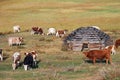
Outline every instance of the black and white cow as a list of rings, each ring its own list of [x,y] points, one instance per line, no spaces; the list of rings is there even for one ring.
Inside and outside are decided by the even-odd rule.
[[[33,66],[33,57],[31,53],[25,53],[25,57],[23,63],[24,63],[24,67],[25,71],[26,71],[32,68]]]

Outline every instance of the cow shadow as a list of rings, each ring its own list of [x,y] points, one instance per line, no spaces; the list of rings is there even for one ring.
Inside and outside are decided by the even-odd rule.
[[[34,62],[31,68],[34,69],[39,68],[39,64],[41,61],[42,60],[37,60],[35,65]],[[24,64],[24,62],[22,60],[17,67],[18,68],[23,66]]]
[[[93,63],[93,62],[94,61],[90,60],[87,59],[83,61],[86,63],[94,64]],[[106,63],[106,60],[96,60],[96,63]]]
[[[39,68],[39,64],[41,61],[42,60],[37,60],[34,64],[33,62],[32,68],[34,69]]]
[[[8,56],[4,56],[3,58],[3,62],[4,61],[10,57]]]

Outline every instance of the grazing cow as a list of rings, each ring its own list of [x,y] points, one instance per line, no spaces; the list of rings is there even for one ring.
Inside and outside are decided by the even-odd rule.
[[[36,51],[32,51],[31,53],[33,57],[33,67],[35,68],[37,65],[37,59],[38,53],[37,55]]]
[[[86,54],[84,55],[93,61],[93,65],[94,63],[95,65],[96,59],[100,59],[101,60],[106,59],[106,63],[107,65],[109,60],[110,64],[112,63],[111,56],[111,51],[112,47],[111,46],[107,49],[99,50],[92,50],[87,52],[83,52],[83,54]]]
[[[14,26],[13,27],[14,34],[16,32],[20,32],[20,26],[18,25]]]
[[[13,61],[12,66],[13,70],[14,70],[18,67],[20,62],[21,56],[19,52],[15,52],[12,57],[13,57]]]
[[[115,46],[117,49],[120,45],[120,39],[117,39],[115,42]]]
[[[9,46],[12,46],[13,44],[20,45],[21,45],[21,44],[23,41],[23,37],[9,37],[8,40]]]
[[[56,29],[54,28],[49,28],[48,31],[47,35],[55,35],[56,33]]]
[[[0,58],[2,62],[3,60],[3,58],[2,49],[0,49]]]
[[[44,35],[43,34],[43,29],[38,27],[32,27],[31,34],[31,35],[36,34]]]
[[[56,33],[56,37],[64,37],[66,33],[66,31],[64,30],[58,30]]]
[[[24,65],[24,67],[25,71],[26,71],[33,67],[33,57],[31,53],[25,53],[24,63],[23,61]]]
[[[109,49],[108,48],[110,49],[112,46],[111,53],[112,55],[116,54],[115,45],[111,46],[106,46],[105,49]]]

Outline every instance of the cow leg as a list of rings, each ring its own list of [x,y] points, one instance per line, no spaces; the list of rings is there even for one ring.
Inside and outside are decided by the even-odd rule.
[[[3,57],[4,56],[0,55],[1,61],[3,61]]]
[[[106,64],[108,64],[108,58],[106,58]]]
[[[110,56],[109,60],[110,64],[112,64],[112,60]]]
[[[16,64],[14,63],[12,65],[14,71],[16,68]]]
[[[97,63],[96,62],[96,58],[94,56],[93,60],[93,64]]]
[[[28,70],[28,65],[24,65],[25,72],[26,71]]]

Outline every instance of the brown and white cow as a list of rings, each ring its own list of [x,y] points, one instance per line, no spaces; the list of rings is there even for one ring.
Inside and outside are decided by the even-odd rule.
[[[115,46],[117,49],[120,45],[120,39],[117,39],[115,42]]]
[[[101,60],[106,59],[106,63],[107,65],[109,60],[110,64],[112,64],[111,53],[112,46],[111,48],[111,45],[108,49],[98,50],[92,50],[87,52],[83,52],[83,53],[85,56],[93,61],[93,65],[94,64],[96,63],[96,59],[100,59]]]
[[[2,62],[3,60],[3,56],[2,49],[0,49],[0,58]]]
[[[64,30],[58,30],[56,33],[56,37],[64,37],[66,33],[66,31]]]
[[[12,67],[14,71],[17,67],[18,67],[20,62],[21,56],[19,52],[15,52],[12,57],[13,59]]]
[[[8,41],[9,46],[11,46],[15,44],[17,45],[21,45],[23,41],[23,37],[10,37],[9,36]]]
[[[44,35],[43,34],[43,29],[39,27],[32,27],[31,34],[31,35],[36,34]]]

